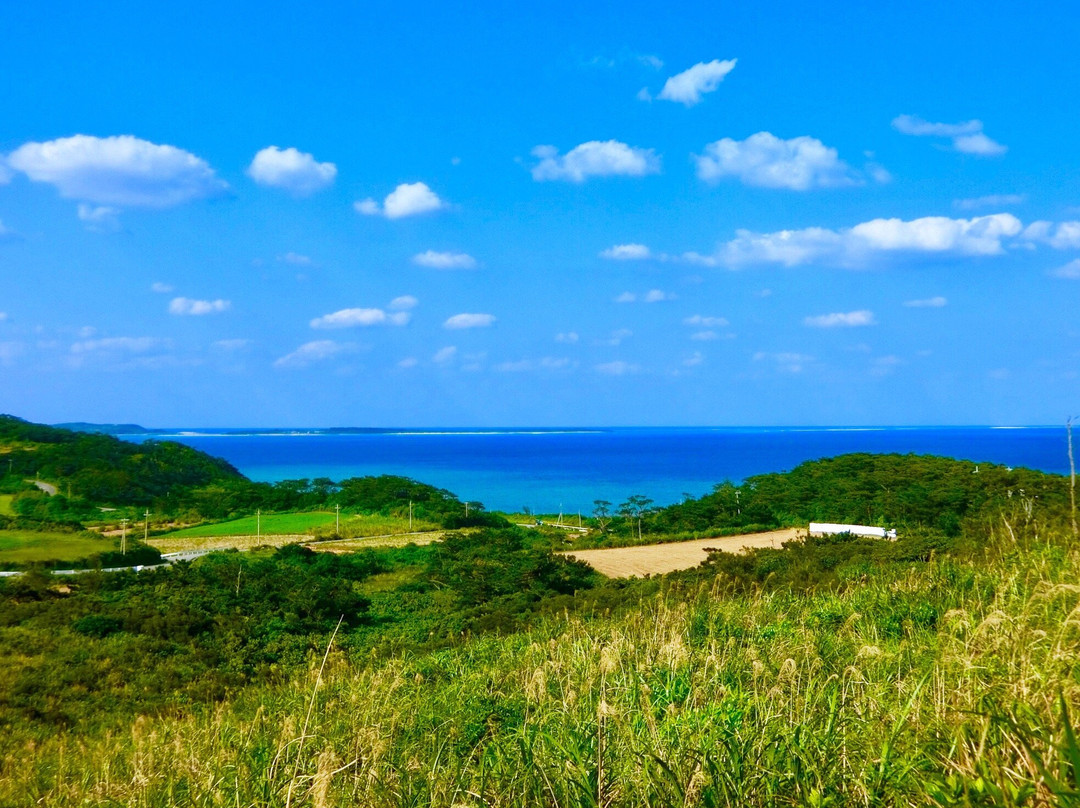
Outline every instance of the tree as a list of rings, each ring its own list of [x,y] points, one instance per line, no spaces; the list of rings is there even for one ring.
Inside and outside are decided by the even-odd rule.
[[[637,521],[639,542],[642,538],[642,520],[644,516],[651,512],[654,501],[650,498],[640,495],[631,495],[627,501],[621,504],[619,508],[620,514],[626,517]]]
[[[593,517],[597,522],[601,532],[603,534],[611,520],[610,511],[611,502],[603,499],[598,499],[594,501]]]

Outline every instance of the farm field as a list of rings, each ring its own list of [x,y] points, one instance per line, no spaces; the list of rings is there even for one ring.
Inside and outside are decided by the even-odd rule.
[[[0,564],[21,563],[76,559],[111,550],[115,547],[113,540],[85,534],[71,533],[56,533],[15,530],[2,530],[0,534]]]
[[[300,512],[298,513],[276,513],[264,514],[260,517],[252,516],[227,521],[190,527],[166,534],[171,539],[250,535],[254,536],[258,532],[265,536],[276,534],[302,534],[315,529],[334,525],[335,514],[331,512]],[[343,516],[342,522],[346,521]]]
[[[7,494],[5,495],[0,495],[0,515],[14,515],[14,511],[12,507],[13,495]]]
[[[421,546],[441,540],[447,531],[437,530],[403,534],[376,536],[317,542],[308,545],[311,549],[319,552],[348,553],[371,548],[404,547],[410,544]],[[455,532],[468,533],[469,529]]]
[[[800,539],[804,531],[794,528],[766,532],[650,545],[571,551],[564,551],[562,555],[571,556],[590,565],[597,571],[610,578],[626,578],[636,576],[659,575],[695,567],[708,558],[706,550],[714,548],[734,553],[763,548],[780,548],[784,542]]]

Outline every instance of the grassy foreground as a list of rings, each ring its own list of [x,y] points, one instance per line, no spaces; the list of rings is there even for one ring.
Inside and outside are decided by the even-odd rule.
[[[0,564],[11,563],[21,564],[50,561],[61,559],[83,559],[107,551],[113,550],[116,543],[111,539],[87,532],[74,533],[44,532],[25,530],[0,530]]]
[[[801,594],[784,588],[734,595],[723,575],[697,574],[621,614],[548,618],[526,633],[482,637],[445,650],[388,659],[348,653],[332,641],[287,683],[247,688],[219,707],[198,707],[188,714],[137,719],[126,731],[79,729],[60,734],[13,730],[0,744],[0,805],[472,806],[863,805],[1077,805],[1080,751],[1065,714],[1080,712],[1080,549],[1065,526],[1049,530],[1021,512],[990,527],[978,552],[849,572],[835,591]]]

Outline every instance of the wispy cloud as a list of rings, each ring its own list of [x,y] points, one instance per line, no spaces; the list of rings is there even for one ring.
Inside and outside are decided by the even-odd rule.
[[[1080,221],[1068,221],[1055,224],[1048,221],[1036,221],[1024,229],[1023,237],[1030,242],[1044,243],[1056,249],[1080,249]]]
[[[694,106],[702,100],[702,96],[716,90],[724,79],[736,66],[737,60],[731,59],[697,63],[690,68],[667,79],[657,98],[684,104],[686,107]]]
[[[110,206],[97,206],[85,203],[80,203],[77,208],[77,214],[80,221],[84,222],[87,230],[99,233],[111,233],[118,232],[121,228],[118,209]]]
[[[748,186],[802,191],[817,188],[850,186],[862,183],[861,177],[839,158],[837,150],[812,137],[804,136],[783,140],[768,132],[759,132],[741,141],[725,138],[706,145],[703,155],[695,157],[698,178],[712,183],[731,176]]]
[[[462,313],[449,317],[444,323],[444,328],[455,330],[458,329],[468,329],[480,327],[487,327],[493,324],[497,320],[494,315],[483,313]]]
[[[176,297],[170,303],[168,309],[170,314],[182,316],[200,316],[224,312],[231,308],[231,302],[223,299],[209,300],[201,300],[182,297]]]
[[[876,322],[872,312],[868,310],[859,310],[845,313],[832,313],[807,317],[803,321],[804,325],[821,328],[874,326]]]
[[[1060,278],[1074,280],[1080,280],[1080,259],[1075,259],[1050,271],[1050,275]]]
[[[815,361],[815,357],[795,352],[757,352],[752,356],[753,361],[772,363],[780,371],[791,373],[801,373],[806,365]]]
[[[317,329],[334,329],[364,327],[382,325],[403,326],[409,323],[411,316],[407,311],[402,311],[390,313],[378,308],[347,308],[310,320],[310,327]]]
[[[929,122],[917,116],[904,114],[891,121],[894,128],[904,134],[916,136],[926,136],[951,139],[953,150],[960,152],[982,157],[1001,156],[1007,152],[1007,147],[989,138],[983,131],[983,123],[977,119],[953,124]]]
[[[340,343],[330,340],[318,340],[305,343],[292,352],[281,357],[273,363],[274,367],[281,369],[298,369],[307,367],[355,349],[353,345],[346,343]]]
[[[988,208],[1012,207],[1021,204],[1026,201],[1026,194],[994,194],[977,197],[956,199],[952,202],[955,209],[969,211]]]
[[[382,204],[371,198],[365,199],[354,203],[355,210],[362,215],[380,215],[390,219],[396,219],[433,212],[450,207],[424,182],[399,184],[391,193],[386,196]]]
[[[630,244],[615,245],[602,251],[599,255],[600,257],[608,260],[623,261],[646,260],[655,257],[649,247],[643,244],[629,243]]]
[[[173,285],[161,282],[155,282],[151,284],[151,291],[162,294],[166,294],[171,293],[175,290]]]
[[[432,358],[432,361],[438,364],[445,364],[452,360],[456,355],[458,351],[457,346],[446,346],[436,351]]]
[[[591,141],[580,144],[564,155],[560,155],[557,147],[546,145],[534,147],[531,154],[541,161],[530,170],[535,181],[561,180],[580,183],[591,177],[618,176],[642,176],[660,172],[660,159],[652,149],[637,148],[615,140],[602,141]]]
[[[640,294],[627,291],[622,293],[615,298],[613,302],[622,303],[632,303],[636,302],[653,303],[675,300],[679,297],[674,293],[665,291],[658,289],[653,289]]]
[[[577,332],[569,331],[571,332],[560,332],[555,335],[555,341],[561,343],[570,344],[574,344],[578,343],[580,338]]]
[[[276,260],[280,262],[296,266],[312,266],[313,262],[309,256],[290,251],[284,254],[276,256]]]
[[[790,267],[814,263],[829,263],[840,266],[857,267],[867,266],[880,256],[925,253],[971,255],[1001,255],[1004,251],[1003,240],[1020,234],[1023,229],[1021,221],[1010,214],[996,214],[968,219],[953,219],[945,217],[928,217],[907,221],[899,219],[876,219],[844,229],[811,228],[763,233],[739,230],[735,238],[723,244],[711,255],[685,253],[683,259],[708,266],[738,267],[757,264],[777,264]]]
[[[598,364],[593,367],[596,371],[604,375],[619,376],[637,373],[640,371],[640,365],[620,360]]]
[[[461,269],[475,269],[478,262],[472,256],[465,253],[445,252],[439,252],[432,250],[428,250],[412,257],[413,263],[424,267],[442,270]]]
[[[281,149],[276,146],[269,146],[257,152],[247,170],[248,176],[261,185],[284,189],[297,196],[307,196],[325,188],[332,184],[337,174],[337,167],[332,162],[317,162],[312,154],[302,152],[292,147]]]
[[[404,295],[395,298],[389,302],[388,308],[399,311],[404,310],[408,310],[414,308],[419,304],[419,300],[415,297],[411,295]]]
[[[709,328],[726,327],[730,324],[726,317],[706,316],[696,314],[683,319],[683,324],[688,326]]]
[[[942,296],[936,296],[924,299],[916,299],[906,301],[902,304],[906,307],[921,308],[939,308],[947,305],[947,299]]]

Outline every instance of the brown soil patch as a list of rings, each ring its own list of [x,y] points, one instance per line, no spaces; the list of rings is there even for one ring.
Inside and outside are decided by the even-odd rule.
[[[615,578],[663,574],[697,566],[707,558],[706,548],[738,553],[760,548],[780,548],[784,542],[804,538],[805,532],[795,528],[767,532],[633,547],[567,551],[561,554],[573,557],[588,564],[605,576]]]

